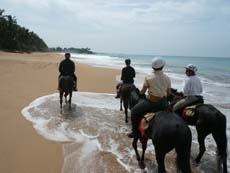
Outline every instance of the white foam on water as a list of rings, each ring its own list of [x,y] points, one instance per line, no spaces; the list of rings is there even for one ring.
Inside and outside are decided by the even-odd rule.
[[[64,166],[72,162],[78,165],[84,163],[86,159],[90,159],[93,154],[104,151],[110,153],[116,157],[117,162],[129,172],[141,172],[137,165],[135,153],[132,147],[132,141],[126,137],[126,133],[130,130],[130,123],[126,124],[124,121],[124,113],[119,111],[119,100],[115,99],[113,94],[101,93],[78,92],[73,94],[72,103],[72,111],[68,110],[68,106],[64,106],[64,114],[61,114],[59,106],[59,97],[58,93],[42,97],[35,100],[22,110],[22,113],[25,118],[32,122],[34,127],[39,134],[50,140],[65,142],[71,142],[75,144],[79,144],[80,148],[75,153],[75,150],[71,150],[71,146],[67,146],[64,152],[65,162],[63,168],[64,172],[68,172],[68,166]],[[209,136],[206,140],[206,144],[207,148],[206,152],[211,156],[215,156],[215,144],[213,139]],[[147,158],[154,153],[154,148],[149,140],[146,155]],[[194,127],[192,127],[193,135],[193,145],[197,146],[197,135]],[[147,169],[147,173],[155,170],[155,167],[150,164]],[[227,117],[227,122],[229,122],[229,109],[223,110]],[[85,168],[78,169],[72,168],[77,172],[84,172]],[[228,123],[228,138],[230,128]],[[199,152],[196,146],[196,150],[195,153]],[[139,146],[138,150],[141,151],[141,147]],[[82,158],[78,157],[86,156]]]

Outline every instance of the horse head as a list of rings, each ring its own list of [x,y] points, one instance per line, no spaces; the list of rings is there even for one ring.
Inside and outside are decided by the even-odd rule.
[[[141,91],[137,88],[133,89],[130,93],[129,101],[129,105],[130,109],[137,104],[140,100],[145,99],[145,95],[141,95],[140,92]]]

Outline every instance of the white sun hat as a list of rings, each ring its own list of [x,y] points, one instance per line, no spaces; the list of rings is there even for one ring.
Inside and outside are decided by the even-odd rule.
[[[197,71],[197,67],[196,66],[192,64],[188,64],[185,68],[192,71],[196,72]]]
[[[152,68],[154,69],[158,69],[164,67],[166,63],[165,62],[161,57],[155,57],[152,61]]]

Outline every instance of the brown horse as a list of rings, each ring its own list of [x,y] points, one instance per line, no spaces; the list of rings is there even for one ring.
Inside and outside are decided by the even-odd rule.
[[[73,87],[74,83],[73,78],[72,76],[60,76],[59,79],[59,90],[60,104],[60,108],[62,111],[63,94],[65,98],[65,103],[67,103],[67,97],[69,94],[69,99],[68,101],[69,105],[69,109],[71,109],[71,102]]]
[[[189,128],[182,118],[171,112],[166,111],[156,112],[154,117],[149,123],[149,127],[146,131],[146,137],[141,137],[140,135],[135,137],[132,144],[136,154],[137,160],[139,162],[139,166],[143,169],[145,167],[144,160],[145,151],[147,147],[147,139],[151,139],[154,146],[155,150],[156,159],[158,164],[158,173],[166,173],[164,161],[166,154],[170,151],[175,148],[177,155],[177,169],[183,173],[191,173],[190,162],[191,142],[192,138],[190,129]],[[138,89],[136,89],[131,91],[129,99],[130,107],[131,108],[136,104],[142,99],[146,99],[139,95],[140,94]],[[137,143],[139,139],[142,144],[142,156],[139,155],[137,148]]]
[[[207,135],[212,134],[217,146],[217,156],[218,154],[217,160],[218,164],[217,166],[218,172],[228,173],[227,172],[227,146],[226,125],[226,117],[217,109],[213,106],[209,104],[199,104],[195,109],[195,115],[192,117],[187,118],[187,117],[182,116],[183,110],[178,110],[176,113],[184,118],[185,121],[190,125],[192,125],[196,127],[198,138],[199,146],[199,153],[195,159],[196,163],[199,163],[206,149],[205,146],[205,142],[204,142]],[[171,89],[171,93],[172,93],[169,99],[172,103],[172,107],[178,100],[178,99],[183,97],[183,94],[178,92],[174,89]]]

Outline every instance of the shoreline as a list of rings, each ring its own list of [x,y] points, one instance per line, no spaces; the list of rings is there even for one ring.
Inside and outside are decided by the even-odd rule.
[[[50,141],[44,138],[33,129],[33,124],[25,119],[21,114],[21,110],[36,98],[47,95],[52,94],[57,92],[58,63],[63,59],[63,55],[55,53],[42,53],[20,54],[16,53],[0,52],[0,78],[1,82],[0,93],[1,98],[0,105],[1,114],[0,119],[1,124],[0,129],[1,143],[0,172],[19,173],[29,172],[40,173],[61,172],[64,160],[63,159],[63,143],[59,142]],[[77,63],[76,66],[76,73],[78,77],[78,90],[86,92],[111,93],[115,93],[115,89],[116,81],[115,76],[121,74],[119,70],[95,67]]]

